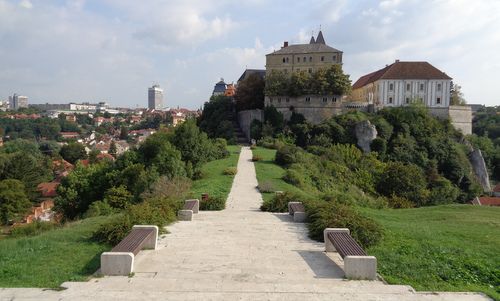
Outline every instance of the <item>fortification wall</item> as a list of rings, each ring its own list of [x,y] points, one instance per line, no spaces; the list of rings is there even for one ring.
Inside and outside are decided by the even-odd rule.
[[[241,129],[243,133],[244,133],[248,140],[250,140],[250,126],[253,120],[258,120],[262,122],[264,122],[264,114],[263,110],[257,109],[255,110],[247,110],[238,112],[238,122]]]
[[[472,134],[472,110],[470,106],[449,106],[451,107],[437,108],[438,107],[429,108],[430,113],[436,117],[445,118],[449,118],[454,127],[459,130],[465,135]]]

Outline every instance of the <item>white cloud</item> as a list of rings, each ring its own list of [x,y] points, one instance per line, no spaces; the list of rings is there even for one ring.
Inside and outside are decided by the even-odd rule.
[[[33,8],[33,4],[28,0],[22,0],[19,5],[21,5],[19,6],[26,9],[30,9]]]

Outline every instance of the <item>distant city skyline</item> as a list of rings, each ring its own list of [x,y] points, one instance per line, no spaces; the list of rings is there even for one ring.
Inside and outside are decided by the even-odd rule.
[[[214,85],[222,76],[227,83],[235,82],[246,68],[265,69],[265,55],[279,49],[285,40],[292,44],[308,42],[313,32],[317,35],[320,25],[326,40],[331,46],[343,51],[343,68],[354,83],[362,75],[392,63],[397,59],[404,61],[427,61],[452,77],[453,82],[460,85],[468,103],[500,105],[496,90],[497,71],[500,66],[500,18],[500,2],[492,0],[476,1],[472,4],[465,0],[431,0],[427,1],[403,0],[333,0],[292,2],[281,0],[271,2],[260,0],[244,0],[237,2],[226,0],[190,0],[179,2],[152,0],[147,4],[130,0],[0,0],[0,101],[15,93],[28,96],[30,103],[107,102],[114,107],[146,107],[145,87],[156,81],[169,93],[169,107],[199,108],[211,96]]]

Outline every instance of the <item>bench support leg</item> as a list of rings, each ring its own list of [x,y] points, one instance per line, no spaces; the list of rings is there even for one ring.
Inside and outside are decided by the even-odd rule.
[[[304,212],[295,212],[293,215],[294,222],[297,222],[301,223],[306,221],[306,213]]]
[[[159,230],[158,226],[152,225],[135,225],[134,224],[133,229],[139,228],[146,229],[151,229],[154,231],[154,235],[147,240],[144,245],[144,248],[147,249],[151,249],[155,250],[157,249],[157,245]]]
[[[328,252],[336,252],[336,250],[333,244],[328,237],[328,234],[331,233],[346,233],[350,234],[350,230],[347,228],[326,228],[324,231],[324,235],[325,251]]]
[[[134,254],[129,252],[105,252],[101,254],[101,274],[109,276],[127,276],[133,272],[134,258]]]
[[[377,262],[376,258],[373,256],[346,256],[344,259],[344,269],[346,278],[350,279],[369,280],[376,280]]]
[[[178,215],[178,219],[181,221],[192,221],[193,214],[193,210],[179,210]]]

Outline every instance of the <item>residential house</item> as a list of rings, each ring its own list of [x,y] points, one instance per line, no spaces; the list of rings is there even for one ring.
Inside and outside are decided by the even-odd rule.
[[[61,132],[60,134],[63,139],[76,139],[80,137],[80,134],[77,132]]]

